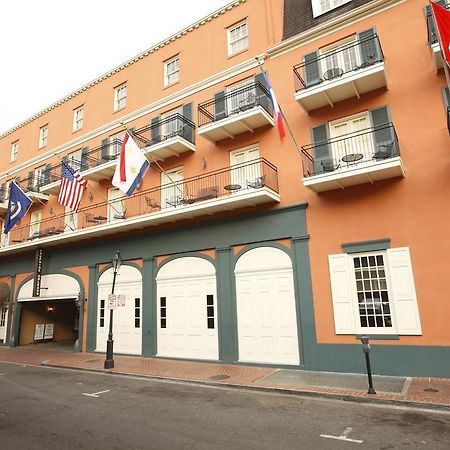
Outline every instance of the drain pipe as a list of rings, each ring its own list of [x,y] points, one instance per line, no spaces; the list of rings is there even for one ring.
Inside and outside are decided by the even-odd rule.
[[[368,394],[376,394],[376,391],[374,390],[371,370],[370,359],[369,353],[370,353],[369,337],[366,335],[361,335],[360,338],[362,345],[362,349],[365,356],[366,364],[368,379],[368,383],[369,387],[368,390]]]

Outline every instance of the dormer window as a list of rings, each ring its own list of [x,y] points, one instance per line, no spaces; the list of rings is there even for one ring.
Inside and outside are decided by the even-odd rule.
[[[313,17],[317,17],[344,4],[348,3],[352,0],[311,0],[312,3]]]

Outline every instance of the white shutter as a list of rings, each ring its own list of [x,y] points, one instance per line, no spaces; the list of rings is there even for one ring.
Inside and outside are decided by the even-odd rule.
[[[392,289],[392,304],[394,308],[398,334],[403,335],[422,335],[414,281],[410,257],[409,248],[406,247],[402,248],[387,249],[387,256]]]
[[[354,318],[354,311],[350,273],[347,256],[346,254],[328,255],[333,305],[334,312],[335,330],[336,334],[354,334],[356,330]]]

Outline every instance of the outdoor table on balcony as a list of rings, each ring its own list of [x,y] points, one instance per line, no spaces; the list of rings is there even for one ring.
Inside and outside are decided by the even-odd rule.
[[[342,157],[342,161],[348,164],[350,163],[354,163],[362,159],[363,159],[364,155],[359,153],[350,153],[352,154],[348,154]]]
[[[106,221],[107,219],[107,217],[103,216],[95,216],[94,219],[96,221]]]
[[[240,190],[242,186],[238,184],[229,184],[224,186],[224,189],[231,192],[235,191]]]

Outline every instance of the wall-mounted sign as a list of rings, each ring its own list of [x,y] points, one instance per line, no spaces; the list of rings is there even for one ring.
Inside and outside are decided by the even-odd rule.
[[[45,324],[35,324],[34,337],[34,341],[44,340],[44,334]]]
[[[126,302],[125,299],[125,295],[117,294],[109,294],[108,297],[108,309],[115,309],[116,307],[120,307],[125,306]]]
[[[44,339],[53,339],[54,329],[54,324],[46,324],[45,327],[44,335]]]
[[[40,248],[36,250],[35,265],[34,276],[33,287],[32,296],[35,297],[39,297],[40,295],[41,286],[42,266],[43,254],[43,250],[44,249]]]

